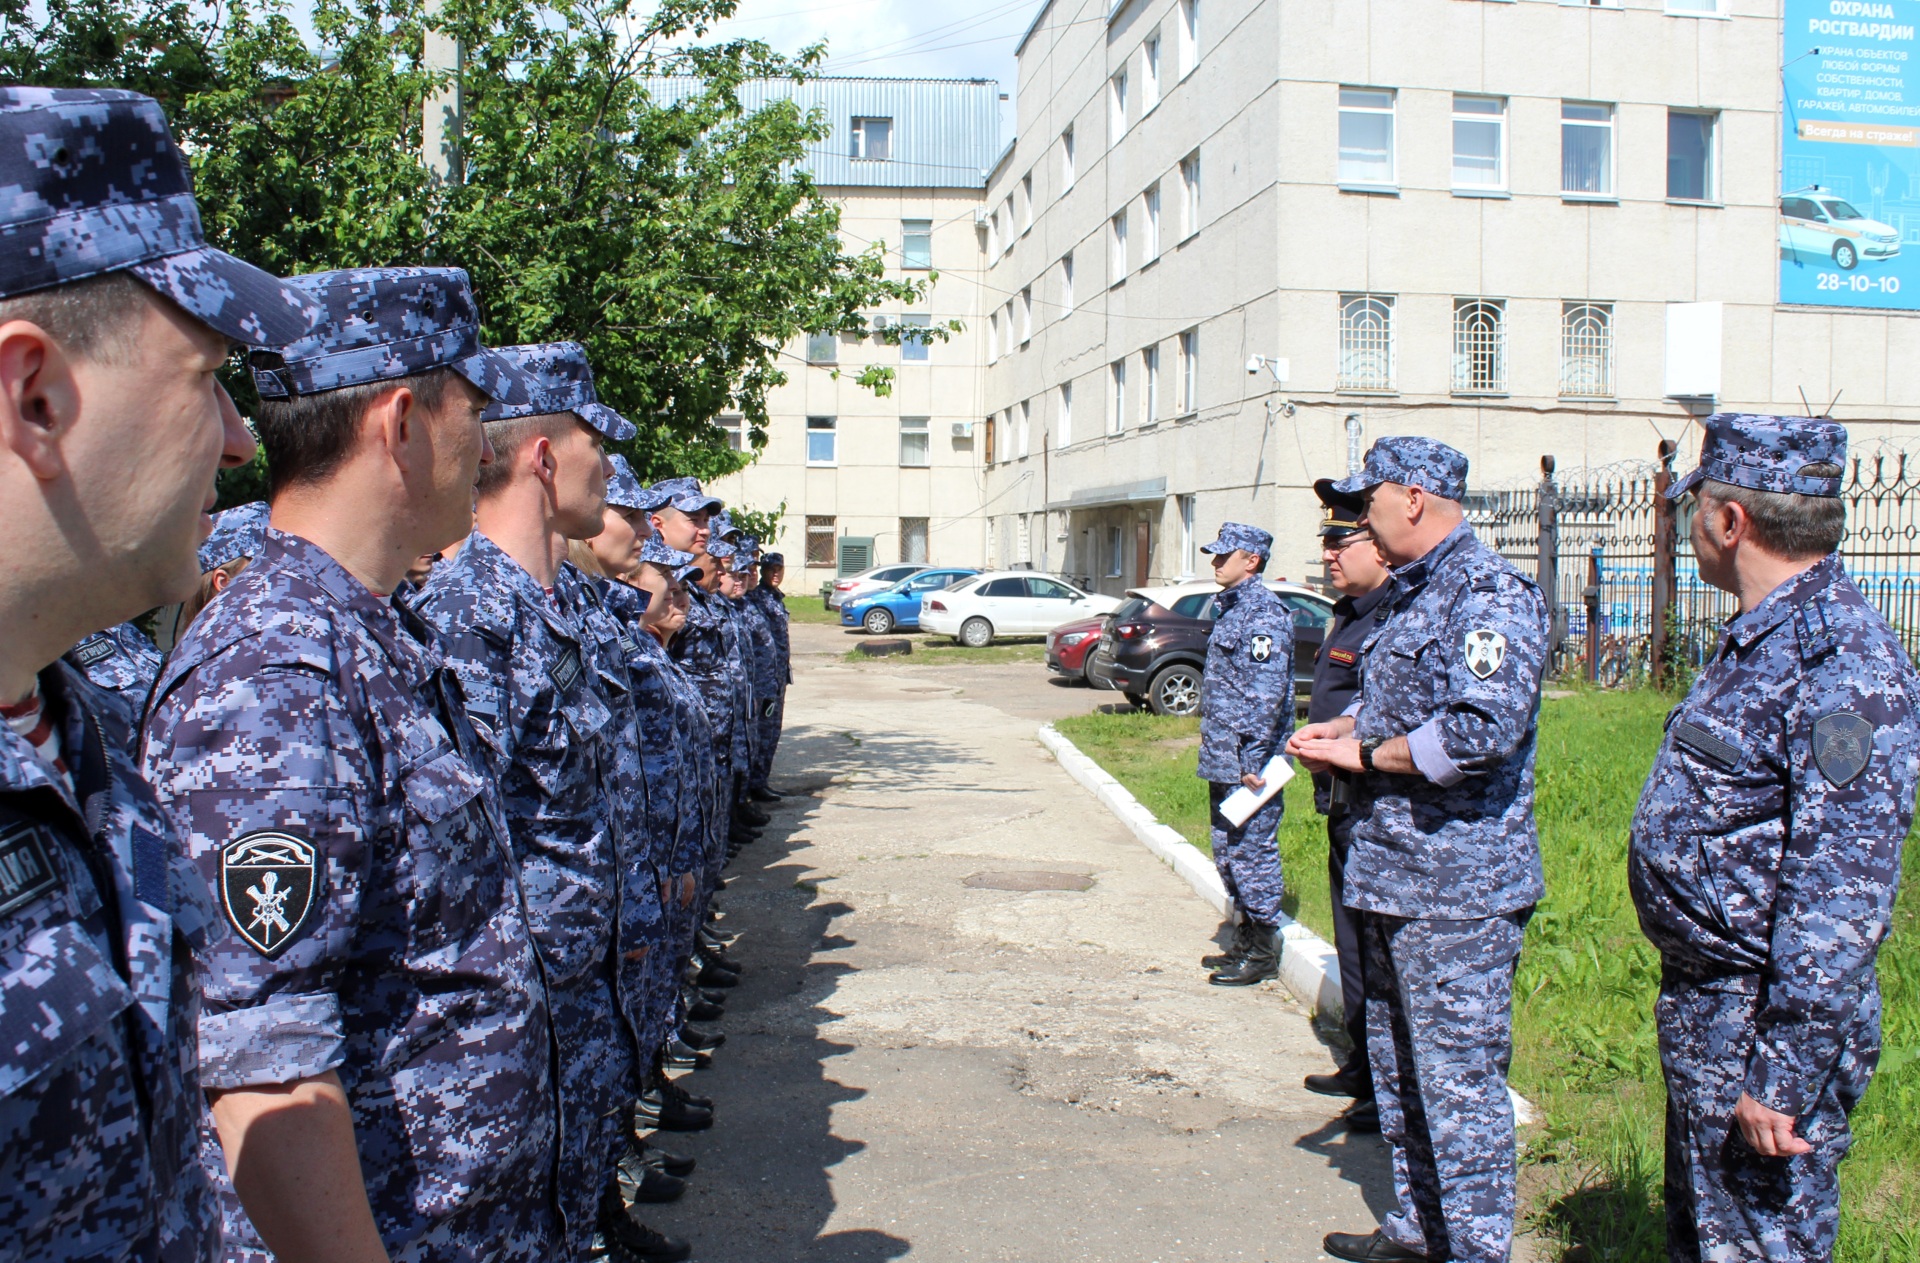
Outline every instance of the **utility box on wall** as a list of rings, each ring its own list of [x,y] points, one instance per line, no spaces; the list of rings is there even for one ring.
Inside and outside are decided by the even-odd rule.
[[[874,537],[858,537],[842,535],[837,540],[837,573],[841,578],[861,573],[874,565]]]

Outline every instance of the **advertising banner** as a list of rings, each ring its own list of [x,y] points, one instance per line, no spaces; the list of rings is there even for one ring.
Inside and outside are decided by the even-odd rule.
[[[1785,0],[1784,102],[1778,237],[1782,303],[1920,311],[1920,66],[1916,66],[1920,0]]]

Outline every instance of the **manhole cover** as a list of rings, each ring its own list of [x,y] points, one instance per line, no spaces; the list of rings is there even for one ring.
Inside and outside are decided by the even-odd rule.
[[[1022,892],[1047,890],[1086,891],[1093,885],[1093,877],[1083,874],[1038,870],[979,873],[963,879],[963,885],[972,888]]]

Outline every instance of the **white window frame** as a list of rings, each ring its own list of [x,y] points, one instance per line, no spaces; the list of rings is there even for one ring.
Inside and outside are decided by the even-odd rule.
[[[1463,94],[1453,96],[1452,129],[1452,189],[1457,192],[1505,192],[1508,180],[1508,131],[1507,122],[1508,104],[1506,98]],[[1462,127],[1494,128],[1494,169],[1491,179],[1462,179],[1460,135]]]
[[[1110,77],[1108,98],[1109,102],[1110,144],[1117,144],[1128,130],[1128,71],[1124,66]]]
[[[809,415],[805,420],[807,466],[813,467],[831,467],[837,465],[837,416]],[[823,459],[816,457],[813,439],[816,434],[825,434],[828,440],[829,455]],[[825,426],[815,426],[818,421],[826,422]]]
[[[931,316],[926,314],[909,313],[899,317],[898,326],[902,332],[900,343],[902,363],[930,363],[931,340],[908,335],[905,331],[914,329],[931,330]]]
[[[923,416],[917,417],[901,416],[900,421],[900,438],[899,465],[903,468],[925,468],[931,466],[931,418]],[[912,445],[918,447],[918,460],[910,459],[909,440],[918,438],[919,442]]]
[[[1398,188],[1397,151],[1397,90],[1343,84],[1338,89],[1339,134],[1336,145],[1340,151],[1347,147],[1346,125],[1349,118],[1359,119],[1384,117],[1387,121],[1385,173],[1348,167],[1347,160],[1336,152],[1337,182],[1341,187],[1362,189]]]
[[[850,158],[856,161],[891,161],[891,136],[894,119],[886,116],[854,116],[851,120]],[[886,152],[872,153],[873,142],[869,132],[869,124],[883,124],[884,143],[881,147]]]
[[[1017,420],[1015,426],[1015,458],[1026,458],[1031,452],[1031,400],[1023,400],[1017,406]]]
[[[1179,377],[1178,415],[1186,416],[1197,413],[1198,379],[1198,328],[1184,330],[1178,335]]]
[[[1018,301],[1020,320],[1020,345],[1024,347],[1031,341],[1033,330],[1033,307],[1031,286],[1022,289]]]
[[[1561,189],[1563,198],[1607,200],[1617,200],[1617,108],[1613,103],[1563,100],[1561,112]],[[1604,188],[1599,190],[1578,190],[1569,187],[1571,172],[1568,165],[1568,138],[1570,129],[1604,132],[1605,171]],[[1605,120],[1566,117],[1569,108],[1605,111]]]
[[[1157,181],[1144,190],[1143,197],[1145,220],[1142,266],[1157,261],[1161,252],[1161,184]]]
[[[1161,39],[1157,32],[1144,39],[1142,47],[1143,70],[1141,112],[1142,117],[1156,108],[1161,99]]]
[[[1110,285],[1117,285],[1125,281],[1128,275],[1128,235],[1127,210],[1123,208],[1109,219],[1109,260],[1111,276]]]
[[[901,269],[906,270],[930,270],[932,266],[932,249],[933,223],[931,219],[902,219],[901,223]],[[923,238],[925,247],[924,262],[910,262],[907,243],[909,237]]]
[[[809,364],[832,366],[838,363],[837,355],[839,338],[837,333],[830,331],[817,331],[808,334],[806,344],[806,359]]]
[[[1108,435],[1117,435],[1124,431],[1126,400],[1127,365],[1124,358],[1113,362],[1109,366],[1109,398]]]
[[[1184,80],[1197,67],[1199,60],[1198,0],[1180,0],[1177,16],[1178,34],[1179,79]]]
[[[1665,11],[1668,16],[1711,19],[1726,16],[1726,0],[1666,0]]]
[[[1667,159],[1666,200],[1691,204],[1717,204],[1719,200],[1718,182],[1720,177],[1718,151],[1720,143],[1720,112],[1711,110],[1690,110],[1669,108],[1668,113],[1668,127],[1666,141]],[[1672,120],[1677,117],[1704,118],[1708,122],[1702,195],[1696,198],[1677,195],[1672,192]]]
[[[1509,371],[1507,309],[1505,300],[1472,297],[1455,299],[1453,325],[1452,392],[1457,395],[1506,395]]]
[[[1176,500],[1180,529],[1181,578],[1190,578],[1195,575],[1198,563],[1196,520],[1197,495],[1188,494],[1177,496]]]
[[[1386,393],[1395,390],[1396,366],[1394,327],[1395,298],[1391,295],[1362,292],[1339,294],[1339,355],[1336,379],[1336,391]]]
[[[1001,256],[1011,253],[1017,236],[1015,229],[1014,193],[1010,191],[1003,201],[1001,211],[1004,221],[1004,229],[1001,235]]]
[[[1141,350],[1143,366],[1142,381],[1142,392],[1143,424],[1150,426],[1158,423],[1160,419],[1160,347],[1156,344],[1150,344]]]
[[[1196,149],[1181,160],[1179,167],[1181,194],[1181,240],[1186,240],[1196,235],[1200,228],[1201,198],[1201,152]]]
[[[1121,526],[1108,524],[1108,566],[1106,578],[1118,578],[1123,575],[1124,565],[1123,551],[1125,534]]]
[[[1562,314],[1560,396],[1570,398],[1615,398],[1614,375],[1614,304],[1581,300],[1564,302]]]
[[[1034,221],[1034,199],[1033,195],[1034,181],[1033,173],[1030,169],[1023,177],[1021,182],[1022,198],[1022,210],[1021,233],[1023,235],[1032,229]]]
[[[1061,292],[1062,296],[1061,313],[1063,317],[1072,313],[1075,306],[1074,265],[1074,253],[1070,251],[1062,257],[1060,266],[1062,283]]]
[[[1075,128],[1070,125],[1061,132],[1061,192],[1062,196],[1074,186],[1076,176],[1075,153]]]
[[[723,414],[715,419],[714,424],[726,437],[726,444],[729,451],[747,451],[746,428],[743,415],[738,414]]]
[[[999,355],[1000,333],[999,327],[1000,315],[999,308],[989,313],[989,323],[987,343],[987,356],[989,365],[998,361]]]
[[[1073,396],[1073,386],[1071,382],[1062,384],[1058,389],[1058,420],[1056,438],[1056,446],[1065,447],[1071,444]]]

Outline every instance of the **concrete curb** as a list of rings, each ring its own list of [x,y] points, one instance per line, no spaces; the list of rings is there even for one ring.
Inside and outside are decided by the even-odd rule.
[[[1225,917],[1230,901],[1215,867],[1181,834],[1161,822],[1123,786],[1049,723],[1038,728],[1038,739],[1072,778],[1090,792],[1150,850],[1183,877],[1199,896]],[[1338,1019],[1343,1009],[1337,950],[1309,928],[1283,915],[1277,933],[1282,942],[1280,981],[1314,1013]],[[1509,1088],[1518,1124],[1531,1125],[1538,1119],[1531,1104]]]

